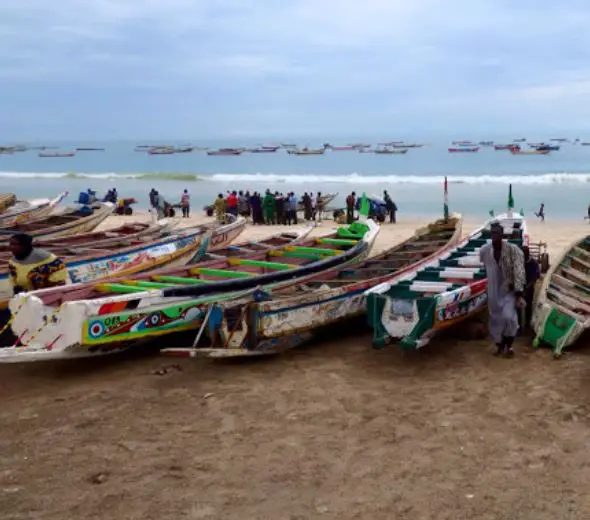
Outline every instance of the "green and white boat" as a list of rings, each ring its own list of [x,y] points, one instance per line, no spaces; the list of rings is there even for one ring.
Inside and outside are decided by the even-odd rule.
[[[590,234],[571,244],[546,274],[539,292],[533,316],[533,328],[535,332],[534,346],[546,345],[551,347],[556,358],[562,354],[563,349],[574,344],[586,330],[590,328]]]

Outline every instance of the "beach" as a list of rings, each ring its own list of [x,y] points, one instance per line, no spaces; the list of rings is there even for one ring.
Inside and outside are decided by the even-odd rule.
[[[417,519],[587,519],[590,515],[590,503],[586,490],[590,464],[589,352],[581,347],[555,362],[548,350],[532,351],[529,338],[518,338],[514,360],[493,357],[491,341],[459,339],[460,335],[441,338],[417,353],[403,354],[395,345],[379,351],[371,349],[371,335],[360,329],[271,358],[225,361],[163,358],[151,350],[95,359],[20,365],[0,365],[0,454],[0,511],[6,520],[133,519]],[[588,224],[580,220],[529,223],[532,242],[546,241],[552,260],[574,239],[588,233]],[[429,220],[401,218],[399,224],[383,224],[373,255],[406,238]],[[236,242],[259,239],[287,226],[248,226]],[[327,233],[335,224],[326,220],[312,232],[316,235]],[[462,227],[465,234],[482,222],[468,218]],[[104,226],[119,225],[129,217],[110,217]],[[203,220],[201,211],[190,222]],[[160,341],[156,347],[173,346]]]

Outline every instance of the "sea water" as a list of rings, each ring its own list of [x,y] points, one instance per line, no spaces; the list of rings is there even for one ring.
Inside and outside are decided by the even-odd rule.
[[[244,153],[239,156],[209,156],[203,151],[165,155],[151,155],[133,150],[139,144],[157,144],[130,142],[74,143],[34,143],[57,147],[56,151],[65,151],[80,147],[105,148],[105,151],[79,151],[73,158],[40,158],[36,149],[9,155],[0,154],[0,192],[11,191],[23,198],[48,197],[67,190],[73,201],[79,192],[91,188],[101,195],[115,186],[120,196],[137,198],[139,208],[147,208],[150,188],[156,188],[170,203],[178,203],[184,188],[190,192],[194,211],[212,202],[217,194],[232,190],[295,192],[299,196],[308,191],[339,194],[334,205],[344,206],[345,197],[351,192],[381,195],[386,188],[399,208],[399,217],[430,217],[442,213],[443,179],[447,175],[450,209],[471,217],[484,218],[491,209],[501,212],[506,207],[508,184],[512,182],[515,207],[530,215],[544,202],[548,219],[582,219],[590,203],[590,148],[569,142],[562,144],[561,149],[548,155],[514,155],[506,151],[495,151],[493,147],[481,147],[478,153],[448,153],[449,141],[440,140],[418,148],[412,148],[404,155],[379,155],[354,151],[328,151],[322,156],[294,156],[280,150],[274,153]],[[196,146],[210,147],[255,146],[260,142],[191,142]],[[168,145],[183,146],[188,142],[163,142]],[[359,140],[351,139],[335,141],[335,145]],[[320,143],[305,143],[300,140],[299,144],[320,147]]]

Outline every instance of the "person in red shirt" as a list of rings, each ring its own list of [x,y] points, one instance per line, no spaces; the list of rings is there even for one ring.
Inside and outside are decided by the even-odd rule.
[[[227,207],[227,212],[232,215],[237,216],[238,214],[238,210],[237,208],[238,204],[238,200],[237,193],[234,189],[234,191],[230,193],[227,197],[226,201]]]

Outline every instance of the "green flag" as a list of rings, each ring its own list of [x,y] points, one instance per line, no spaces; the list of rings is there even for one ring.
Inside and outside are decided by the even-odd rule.
[[[512,186],[510,183],[509,187],[508,202],[508,209],[511,210],[514,208],[514,201],[512,193]]]
[[[366,196],[367,195],[363,192],[361,199],[361,201],[359,213],[359,219],[365,220],[368,218],[370,210],[370,205],[369,201]]]

